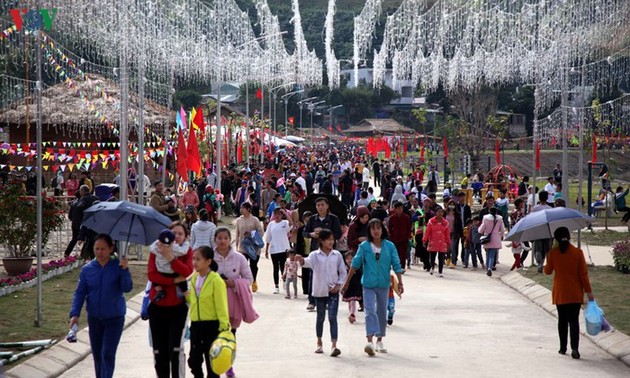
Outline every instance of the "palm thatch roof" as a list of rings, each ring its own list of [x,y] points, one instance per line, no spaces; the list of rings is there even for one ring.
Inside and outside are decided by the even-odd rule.
[[[348,129],[343,131],[347,136],[356,137],[364,137],[378,135],[392,135],[411,134],[415,134],[416,131],[408,127],[402,125],[393,119],[364,119]]]
[[[42,119],[44,124],[67,125],[80,125],[106,123],[102,117],[114,125],[120,124],[120,84],[95,74],[85,75],[85,80],[76,79],[72,81],[72,87],[65,83],[60,83],[44,90],[42,95],[43,115]],[[0,124],[26,125],[27,109],[25,100],[19,100],[0,110]],[[167,108],[145,98],[144,105],[144,123],[148,125],[167,124]],[[139,117],[138,104],[139,95],[130,91],[129,98],[129,111],[128,115],[130,124]],[[37,115],[36,108],[36,99],[33,95],[32,98],[27,98],[30,102],[28,116],[31,124],[35,124]],[[170,117],[173,124],[175,116],[173,112]]]

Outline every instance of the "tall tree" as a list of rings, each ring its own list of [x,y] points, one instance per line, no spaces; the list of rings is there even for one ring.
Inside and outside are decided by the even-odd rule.
[[[462,91],[448,96],[452,105],[452,111],[456,114],[457,118],[448,122],[446,128],[450,129],[452,136],[455,131],[456,138],[450,138],[449,142],[458,147],[463,151],[467,151],[471,158],[473,169],[477,169],[479,162],[480,156],[485,153],[490,146],[494,144],[494,140],[501,130],[496,128],[506,120],[497,120],[495,116],[498,109],[496,94],[491,88],[484,87],[472,93]]]

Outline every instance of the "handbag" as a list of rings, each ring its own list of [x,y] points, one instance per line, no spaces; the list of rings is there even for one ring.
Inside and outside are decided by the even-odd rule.
[[[490,234],[481,236],[480,239],[480,244],[482,245],[486,244],[490,242],[492,238],[492,234],[494,229],[496,226],[497,221],[495,219],[493,227],[491,230]]]

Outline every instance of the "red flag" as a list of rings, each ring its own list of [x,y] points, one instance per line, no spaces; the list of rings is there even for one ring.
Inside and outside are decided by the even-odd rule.
[[[501,165],[500,150],[500,143],[498,137],[495,142],[495,157],[496,163],[497,165]]]
[[[536,142],[536,170],[539,171],[540,169],[540,142]]]
[[[405,158],[406,160],[407,154],[407,141],[405,138],[404,142],[403,151],[403,158]]]
[[[295,119],[294,117],[293,117],[288,117],[288,123],[292,125],[293,127]]]
[[[447,141],[445,137],[443,137],[443,143],[444,155],[447,160],[448,158],[448,146]]]
[[[200,135],[202,140],[205,139],[205,129],[206,125],[203,116],[202,107],[200,106],[197,110],[197,111],[193,120],[193,124],[197,126],[200,130],[201,134]]]
[[[237,140],[237,163],[241,163],[243,160],[243,148],[242,143],[241,136],[239,133],[239,136]]]
[[[595,133],[593,133],[592,140],[592,153],[591,162],[595,163],[596,161],[597,163],[597,137]]]
[[[189,134],[188,145],[186,150],[187,154],[186,163],[187,169],[195,173],[196,177],[201,175],[201,160],[197,140],[195,134],[194,129],[189,129]]]
[[[391,156],[391,149],[389,143],[386,141],[384,141],[385,156],[388,160]]]
[[[180,177],[187,179],[187,150],[184,136],[182,130],[180,129],[178,137],[177,160],[177,172]]]
[[[256,93],[256,97],[257,99],[262,100],[263,98],[263,93],[261,88],[259,88]]]

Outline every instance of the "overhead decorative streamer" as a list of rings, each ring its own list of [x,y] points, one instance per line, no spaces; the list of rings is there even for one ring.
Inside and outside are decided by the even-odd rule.
[[[340,84],[340,67],[332,45],[334,38],[334,18],[336,11],[336,0],[329,0],[325,26],[325,40],[326,64],[328,79],[328,86],[331,88],[337,88]]]

